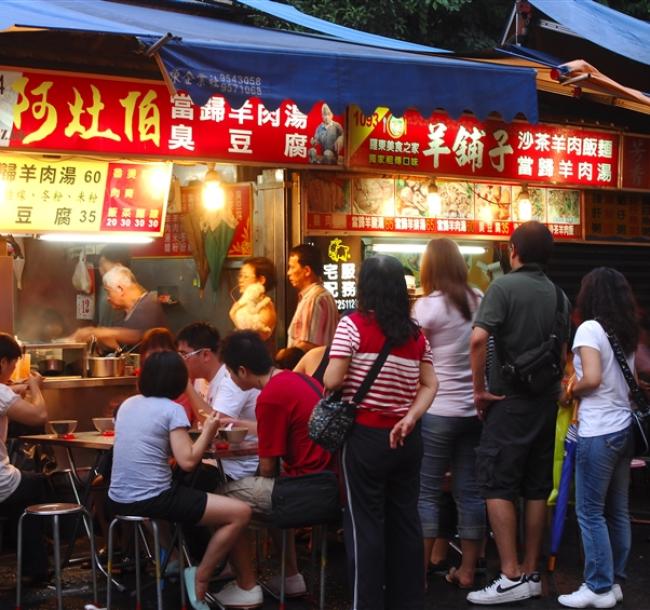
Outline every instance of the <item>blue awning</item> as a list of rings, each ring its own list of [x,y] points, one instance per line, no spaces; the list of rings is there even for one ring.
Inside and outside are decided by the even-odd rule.
[[[212,94],[222,94],[237,108],[252,95],[260,97],[269,108],[277,108],[284,99],[291,99],[306,111],[319,101],[327,101],[335,112],[342,112],[349,104],[358,104],[368,114],[378,106],[389,106],[397,115],[410,106],[426,116],[436,109],[444,109],[454,118],[469,110],[482,119],[495,112],[508,122],[521,112],[532,124],[538,120],[535,70],[485,64],[457,59],[388,50],[308,35],[253,27],[207,17],[103,0],[78,1],[70,0],[2,0],[0,14],[0,29],[9,30],[16,26],[137,36],[147,46],[168,32],[178,38],[161,47],[160,56],[166,69],[179,88],[186,89],[197,104],[204,104]]]
[[[574,33],[596,45],[620,55],[650,66],[650,23],[637,19],[614,10],[602,4],[589,0],[528,0],[531,4],[556,22],[568,28]]]
[[[290,23],[301,26],[307,29],[327,35],[337,39],[360,44],[401,51],[433,53],[449,53],[450,51],[377,35],[346,27],[303,13],[291,5],[269,0],[236,0],[236,2]]]

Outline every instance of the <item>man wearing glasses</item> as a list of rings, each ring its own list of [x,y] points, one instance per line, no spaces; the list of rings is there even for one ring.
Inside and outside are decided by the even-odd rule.
[[[256,427],[255,406],[259,391],[255,389],[244,391],[235,385],[219,357],[220,337],[218,330],[206,322],[196,322],[185,327],[177,334],[177,350],[186,362],[190,378],[196,382],[201,381],[207,382],[207,389],[196,393],[197,384],[189,390],[190,400],[198,420],[202,421],[208,415],[201,410],[201,405],[206,403],[224,419],[243,421],[249,430],[246,440],[256,440]],[[222,459],[223,471],[229,479],[236,480],[255,474],[259,461],[255,456],[243,459],[231,460]],[[199,396],[206,402],[200,401]]]

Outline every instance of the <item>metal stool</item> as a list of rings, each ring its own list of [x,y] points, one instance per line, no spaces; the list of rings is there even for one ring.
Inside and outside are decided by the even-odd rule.
[[[142,526],[148,522],[152,527],[154,539],[154,548],[153,559],[155,570],[157,605],[157,610],[163,610],[161,569],[160,558],[160,547],[159,530],[156,521],[147,517],[123,515],[117,515],[110,523],[108,534],[107,594],[106,610],[110,610],[111,608],[113,543],[113,533],[115,525],[119,522],[132,523],[134,527],[134,551],[136,566],[136,609],[141,610],[141,582],[139,536],[142,537],[144,545],[148,549]],[[184,557],[184,545],[182,529],[180,524],[176,524],[178,539],[179,561],[179,577],[181,597],[181,609],[185,610]],[[169,553],[164,563],[165,569],[172,553]]]
[[[16,610],[20,610],[21,606],[22,546],[22,529],[23,521],[26,516],[53,517],[53,531],[57,605],[58,610],[63,610],[61,575],[60,541],[59,528],[59,517],[65,515],[72,515],[81,513],[86,520],[90,545],[90,556],[93,586],[93,602],[97,605],[97,591],[94,534],[92,518],[86,508],[79,504],[69,503],[49,503],[28,506],[19,519],[17,531]]]

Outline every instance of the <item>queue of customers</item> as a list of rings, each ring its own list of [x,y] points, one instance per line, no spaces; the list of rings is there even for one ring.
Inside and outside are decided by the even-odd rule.
[[[465,261],[452,240],[435,238],[428,244],[421,264],[422,297],[411,307],[401,264],[390,256],[373,256],[363,262],[358,280],[358,310],[339,319],[333,299],[322,285],[322,262],[316,247],[301,245],[290,251],[288,278],[299,294],[298,307],[289,329],[288,347],[272,359],[267,345],[276,314],[261,290],[247,290],[255,282],[269,288],[275,281],[264,259],[250,259],[242,268],[241,290],[250,294],[234,305],[230,315],[238,329],[221,340],[218,330],[204,322],[190,324],[173,337],[167,329],[152,329],[144,336],[138,394],[123,402],[117,413],[113,465],[107,502],[111,511],[209,527],[211,531],[198,566],[185,571],[191,606],[204,610],[210,578],[227,560],[233,579],[214,596],[224,607],[260,607],[264,601],[251,552],[249,524],[252,515],[270,516],[275,479],[334,470],[341,481],[345,542],[353,610],[422,610],[433,542],[441,536],[441,509],[446,474],[450,471],[462,550],[462,564],[444,574],[449,583],[468,590],[467,601],[483,606],[526,600],[543,594],[539,566],[552,473],[558,400],[580,399],[576,483],[576,507],[585,553],[584,583],[577,591],[559,596],[559,603],[568,607],[613,607],[622,600],[630,542],[627,490],[632,452],[629,390],[607,337],[616,335],[632,371],[639,338],[636,303],[624,276],[610,268],[597,268],[584,277],[572,317],[579,325],[571,344],[571,305],[543,272],[554,242],[546,226],[533,221],[520,225],[510,238],[510,273],[495,280],[484,295],[469,285]],[[322,393],[338,392],[351,401],[381,352],[388,354],[369,391],[356,407],[355,422],[339,456],[329,453],[308,436],[308,420]],[[9,420],[43,423],[45,409],[35,376],[27,388],[7,385],[17,356],[12,338],[0,337],[0,427]],[[524,356],[548,341],[550,333],[556,337],[558,371],[572,354],[576,374],[562,386],[558,376],[535,392],[511,372]],[[220,424],[243,425],[260,449],[255,459],[222,461],[226,481],[202,458]],[[0,441],[0,512],[15,512],[30,502],[27,478],[13,471]],[[495,538],[501,574],[483,589],[474,590],[476,564],[484,554],[488,524]],[[307,592],[291,536],[287,551],[285,589],[290,596]],[[203,469],[202,483],[195,486],[173,477],[169,464],[172,457],[181,470]],[[517,551],[517,505],[522,498],[525,511],[525,538],[522,558]],[[186,431],[192,426],[203,430],[194,442]],[[35,564],[32,571],[37,577],[45,567]],[[280,589],[278,576],[270,586]]]

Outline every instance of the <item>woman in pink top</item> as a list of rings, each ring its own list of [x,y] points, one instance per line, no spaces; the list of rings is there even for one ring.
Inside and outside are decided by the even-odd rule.
[[[358,284],[359,305],[358,311],[342,319],[337,327],[330,351],[330,360],[323,378],[328,390],[342,389],[345,401],[352,399],[387,342],[390,346],[388,357],[366,395],[357,406],[356,422],[344,445],[342,463],[347,497],[344,526],[354,610],[424,610],[424,582],[421,573],[422,534],[417,506],[422,449],[418,421],[434,398],[437,384],[427,340],[410,316],[408,295],[401,262],[390,256],[375,256],[363,261]]]
[[[431,345],[436,372],[440,385],[435,399],[422,419],[422,436],[424,451],[422,463],[419,509],[425,543],[425,571],[427,567],[434,541],[438,536],[439,514],[445,474],[450,469],[452,476],[452,491],[458,510],[458,526],[462,549],[462,563],[458,569],[452,568],[446,578],[450,582],[464,588],[472,587],[476,563],[480,554],[485,533],[485,505],[479,494],[475,474],[475,448],[479,442],[481,427],[473,403],[473,391],[469,352],[469,342],[474,314],[479,305],[482,294],[468,285],[466,264],[455,242],[446,238],[430,240],[422,259],[420,276],[425,295],[414,304],[413,314]]]

